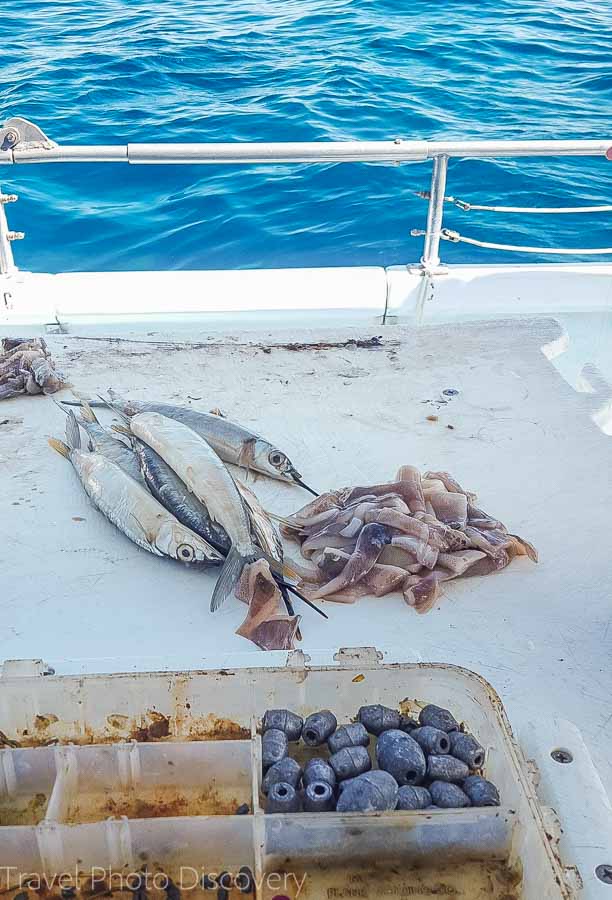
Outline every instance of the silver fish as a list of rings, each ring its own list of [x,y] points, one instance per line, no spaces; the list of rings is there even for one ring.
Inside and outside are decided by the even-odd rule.
[[[137,545],[158,556],[169,556],[181,562],[205,565],[218,564],[223,560],[222,555],[194,532],[184,526],[169,512],[141,485],[128,475],[117,465],[101,453],[82,449],[79,426],[72,410],[66,421],[66,443],[53,438],[49,440],[50,445],[71,462],[86,492],[94,504],[102,513]]]
[[[205,504],[190,490],[176,473],[157,452],[134,435],[130,434],[133,453],[139,467],[139,473],[154,497],[182,523],[208,542],[225,557],[230,550],[231,541],[223,526],[213,520]]]
[[[235,587],[246,564],[262,557],[262,552],[253,541],[250,521],[235,483],[222,461],[206,440],[185,424],[156,412],[144,412],[124,417],[133,434],[157,452],[182,480],[190,491],[206,506],[213,521],[223,526],[229,537],[232,545],[214,590],[211,602],[211,611],[218,609]]]
[[[145,484],[137,458],[133,450],[111,434],[107,429],[102,426],[88,403],[83,402],[77,422],[86,432],[88,436],[88,445],[90,450],[98,452],[105,456],[121,468],[127,474],[141,484]],[[65,414],[70,414],[62,403],[55,401]]]
[[[223,461],[244,468],[253,470],[279,480],[295,482],[318,497],[317,493],[302,481],[301,475],[293,465],[288,456],[264,438],[246,428],[223,417],[171,404],[149,401],[125,400],[111,390],[109,394],[112,399],[113,408],[130,417],[143,412],[155,412],[185,424],[206,440]],[[105,405],[102,399],[102,404],[96,401],[89,401],[91,406]]]

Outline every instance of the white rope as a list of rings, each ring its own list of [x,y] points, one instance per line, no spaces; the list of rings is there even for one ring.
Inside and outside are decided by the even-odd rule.
[[[473,204],[463,200],[450,196],[445,196],[445,202],[452,203],[458,208],[464,211],[487,211],[507,213],[542,214],[563,214],[608,212],[612,211],[612,205],[608,205],[573,207],[552,207],[548,208],[534,207],[493,206]],[[430,192],[426,191],[417,191],[417,196],[430,200]]]
[[[590,213],[607,212],[612,211],[612,205],[591,206],[577,207],[556,207],[548,208],[526,207],[498,206],[490,206],[473,204],[454,198],[446,198],[459,208],[465,211],[475,210],[476,211],[487,211],[507,213],[546,214],[559,214]]]
[[[603,255],[612,254],[612,248],[607,248],[567,249],[510,245],[481,241],[463,236],[457,232],[449,229],[442,229],[440,233],[441,238],[448,241],[465,243],[484,248],[516,252],[559,255]]]

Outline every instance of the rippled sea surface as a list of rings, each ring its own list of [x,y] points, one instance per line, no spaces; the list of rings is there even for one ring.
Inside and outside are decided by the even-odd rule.
[[[252,0],[12,0],[2,8],[2,58],[0,62],[0,120],[17,113],[35,121],[58,143],[124,143],[130,141],[289,141],[408,138],[612,138],[612,4],[587,0],[444,0]],[[7,209],[12,227],[27,231],[27,239],[14,247],[19,265],[34,271],[254,267],[369,264],[384,265],[418,260],[422,246],[409,229],[424,226],[425,204],[413,192],[429,187],[429,164],[386,165],[154,166],[73,164],[2,168],[3,188],[20,193],[20,203]],[[555,206],[612,202],[612,164],[603,159],[451,161],[447,193],[478,203]],[[612,247],[611,215],[505,216],[448,209],[445,224],[479,239],[541,246]],[[545,259],[444,244],[443,255],[447,261],[510,262]]]

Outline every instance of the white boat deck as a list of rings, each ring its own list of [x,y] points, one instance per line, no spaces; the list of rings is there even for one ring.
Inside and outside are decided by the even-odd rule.
[[[498,689],[516,728],[541,717],[569,719],[579,727],[609,792],[612,785],[609,751],[612,624],[609,521],[612,492],[609,470],[612,444],[593,418],[602,405],[600,394],[576,392],[561,376],[541,349],[562,348],[562,330],[552,317],[412,328],[384,327],[382,349],[286,350],[273,346],[287,341],[343,340],[380,334],[381,328],[276,332],[271,336],[243,332],[207,340],[209,345],[192,349],[166,340],[160,329],[135,341],[117,343],[59,335],[47,337],[51,351],[77,390],[93,394],[111,387],[130,396],[190,403],[205,410],[215,407],[277,441],[317,490],[392,478],[400,463],[450,471],[478,495],[482,506],[535,544],[541,555],[539,566],[520,558],[498,575],[448,583],[444,599],[427,615],[418,617],[399,595],[363,600],[353,606],[325,603],[329,622],[304,608],[301,647],[316,662],[327,662],[339,647],[376,646],[391,661],[450,661],[478,671]],[[23,397],[1,403],[0,416],[2,579],[0,633],[3,659],[44,658],[59,674],[273,664],[285,654],[265,654],[234,633],[244,615],[244,606],[234,599],[214,616],[207,610],[215,575],[186,569],[138,550],[92,507],[69,464],[47,446],[46,437],[63,433],[63,415],[47,397]],[[309,500],[305,491],[261,478],[254,487],[270,509],[286,514]],[[459,395],[440,405],[444,388],[457,388]]]

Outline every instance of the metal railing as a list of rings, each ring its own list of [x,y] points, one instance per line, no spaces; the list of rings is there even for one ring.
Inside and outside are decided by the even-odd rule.
[[[15,116],[0,126],[0,165],[17,165],[43,163],[105,162],[139,164],[261,164],[298,163],[381,162],[395,164],[433,160],[433,164],[426,231],[417,233],[425,236],[421,264],[423,271],[434,272],[440,265],[439,246],[443,231],[442,225],[448,158],[473,158],[554,157],[583,156],[612,158],[612,139],[601,140],[419,141],[397,139],[386,141],[306,142],[282,143],[131,143],[120,145],[79,145],[59,146],[45,135],[40,128],[27,120]],[[10,241],[22,237],[20,233],[10,232],[0,202],[0,275],[14,271]]]

